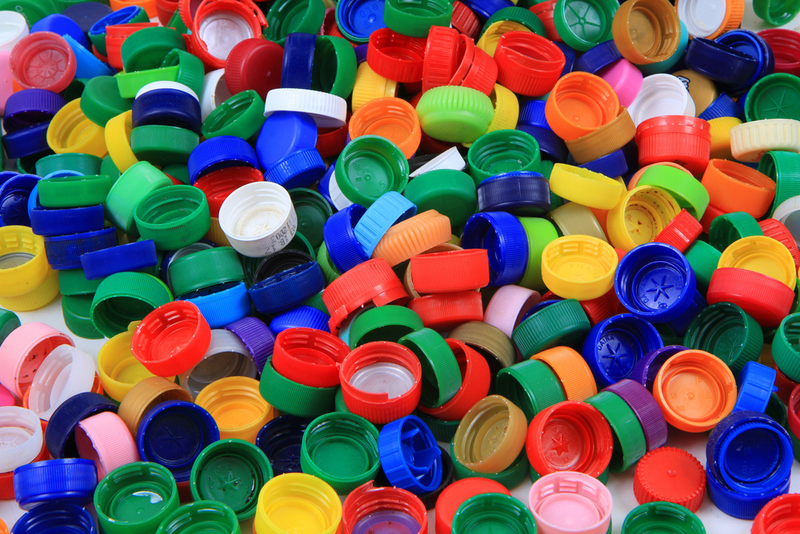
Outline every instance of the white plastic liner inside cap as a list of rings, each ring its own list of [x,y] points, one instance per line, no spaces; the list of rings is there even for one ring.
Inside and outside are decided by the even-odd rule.
[[[413,375],[409,370],[397,364],[386,362],[381,362],[366,366],[355,372],[350,379],[349,384],[362,391],[375,394],[386,393],[390,399],[401,396],[413,388],[415,383]]]

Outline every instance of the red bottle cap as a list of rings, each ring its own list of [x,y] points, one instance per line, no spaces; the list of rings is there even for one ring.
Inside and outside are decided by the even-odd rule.
[[[469,498],[486,493],[499,493],[511,496],[508,489],[498,482],[490,479],[475,477],[477,478],[468,478],[454,482],[443,490],[436,502],[435,513],[435,534],[451,534],[453,519],[458,508]]]
[[[796,386],[792,391],[787,407],[788,407],[788,421],[791,432],[796,436],[800,436],[800,410],[800,386]]]
[[[459,34],[457,30],[440,26],[432,26],[429,32],[423,64],[422,92],[438,86],[448,85],[454,74],[458,65]]]
[[[420,401],[422,372],[419,360],[411,350],[400,344],[386,341],[376,341],[359,346],[346,356],[340,367],[340,378],[342,393],[346,406],[352,413],[359,415],[376,424],[385,424],[411,414]]]
[[[794,297],[794,292],[785,284],[773,278],[757,272],[738,268],[718,268],[714,272],[710,281],[707,296],[708,305],[720,302],[730,302],[737,305],[754,318],[763,328],[775,328],[790,312]]]
[[[477,38],[480,27],[480,22],[476,14],[464,4],[457,0],[453,1],[453,13],[451,19],[451,26],[457,30],[462,34],[473,39]]]
[[[600,297],[585,301],[580,301],[581,306],[584,310],[593,325],[597,324],[617,314],[620,304],[614,288],[612,287],[606,294]]]
[[[487,95],[491,95],[498,78],[498,67],[496,61],[483,50],[479,48],[475,47],[473,60],[460,86],[472,88],[482,92]]]
[[[194,185],[203,191],[206,195],[209,207],[211,217],[217,218],[222,204],[229,195],[241,186],[256,182],[260,182],[264,180],[263,174],[259,170],[252,167],[229,167],[208,173],[197,180]]]
[[[542,96],[549,93],[561,75],[566,61],[565,54],[552,41],[531,32],[513,31],[501,35],[494,56],[498,69],[498,80],[500,84],[518,94],[529,96]]]
[[[337,156],[340,154],[347,142],[348,137],[349,125],[351,114],[348,112],[345,125],[338,128],[319,128],[318,133],[316,147],[321,157],[326,158]]]
[[[423,77],[423,62],[426,46],[426,39],[411,37],[397,33],[387,27],[375,31],[370,35],[367,53],[367,62],[372,70],[379,75],[390,80],[406,83],[420,81]]]
[[[605,471],[610,462],[613,449],[613,438],[610,426],[604,417],[596,408],[582,401],[562,401],[539,412],[529,426],[526,443],[527,456],[534,470],[541,476],[559,471],[578,471],[596,478]]]
[[[776,376],[775,385],[778,389],[776,393],[783,403],[788,405],[792,393],[799,383],[797,383],[787,377],[777,366],[773,361],[773,368],[777,371]]]
[[[687,210],[682,209],[680,213],[657,235],[654,241],[668,244],[673,246],[683,253],[687,250],[696,239],[701,235],[703,228],[700,222],[695,219]]]
[[[706,209],[703,216],[700,221],[703,228],[703,233],[708,234],[710,229],[711,223],[719,216],[726,214],[727,212],[720,209],[714,206],[710,205]]]
[[[483,288],[488,285],[490,275],[489,270],[488,253],[487,249],[469,249],[417,255],[411,258],[410,263],[413,286],[420,294],[431,293],[446,293],[460,291],[466,291]]]
[[[792,534],[800,531],[800,494],[794,493],[792,494],[782,495],[772,500],[761,509],[755,518],[751,528],[751,534]]]
[[[557,0],[549,0],[535,5],[529,8],[541,21],[545,27],[547,38],[552,41],[563,42],[555,26],[554,19],[554,11]]]
[[[792,235],[786,227],[779,221],[775,219],[764,219],[758,223],[764,235],[778,241],[784,245],[791,253],[796,267],[800,268],[800,251]]]
[[[158,23],[129,23],[127,24],[115,25],[106,27],[106,54],[109,65],[120,71],[123,67],[121,53],[121,49],[124,42],[130,35],[144,28],[157,27]]]
[[[389,532],[393,531],[392,522],[387,515],[385,522],[374,527],[356,531],[354,527],[374,514],[387,513],[401,514],[415,521],[420,527],[419,533],[427,533],[428,529],[427,510],[420,498],[409,491],[395,487],[375,487],[372,480],[349,492],[342,506],[342,523],[345,534],[380,532]],[[408,530],[403,526],[399,526],[399,530]]]
[[[437,293],[413,299],[408,303],[408,308],[417,313],[422,320],[424,327],[439,331],[448,331],[458,325],[472,321],[483,321],[483,307],[481,294],[477,291],[461,291],[450,293]]]
[[[253,38],[244,40],[236,44],[231,51],[225,63],[225,82],[232,95],[251,89],[255,90],[263,99],[270,90],[281,87],[281,76],[283,61],[283,48],[274,42],[259,38]]]
[[[323,301],[331,315],[329,325],[332,333],[337,333],[341,322],[351,313],[367,303],[372,302],[377,306],[394,303],[402,305],[408,301],[409,297],[404,288],[402,283],[386,261],[382,259],[375,259],[364,262],[344,273],[326,287],[323,293]]]
[[[332,334],[319,330],[308,328],[299,327],[285,330],[279,333],[275,342],[272,363],[276,371],[284,377],[295,382],[311,387],[322,388],[334,387],[339,385],[339,366],[351,350],[346,343]]]
[[[161,25],[166,26],[176,11],[178,10],[179,4],[178,0],[156,0],[155,4],[157,16]]]
[[[71,82],[75,75],[77,64],[75,55],[66,40],[56,33],[45,31],[40,31],[28,35],[20,40],[11,51],[8,62],[13,79],[21,88],[26,89],[35,88],[49,90],[57,93],[63,91]]]
[[[647,165],[668,161],[676,163],[684,167],[695,176],[702,175],[710,159],[711,139],[710,126],[707,121],[698,118],[681,115],[655,117],[644,121],[637,127],[635,140],[639,149],[638,158],[640,167]]]
[[[454,354],[462,376],[462,385],[453,398],[439,408],[430,408],[420,405],[419,410],[438,419],[446,421],[458,421],[481,399],[488,395],[491,379],[491,374],[488,364],[483,356],[459,340],[451,339],[445,339],[448,345]]]
[[[635,471],[634,484],[634,494],[639,504],[657,501],[671,502],[685,507],[696,513],[703,503],[706,484],[706,473],[700,462],[689,453],[681,449],[672,447],[661,447],[646,454],[639,462]]]
[[[460,85],[464,80],[472,65],[477,47],[472,39],[463,34],[460,35],[456,51],[456,69],[447,85]]]
[[[236,27],[239,33],[247,31],[240,27],[238,23],[246,23],[249,27],[250,38],[261,38],[263,29],[268,24],[262,12],[251,0],[202,0],[193,16],[192,25],[187,27],[191,29],[192,53],[201,59],[209,70],[225,68],[227,56],[231,53],[230,39],[237,39],[237,35],[232,36],[216,35],[225,27]],[[216,19],[227,22],[225,26],[209,23]],[[208,48],[211,43],[214,48]]]

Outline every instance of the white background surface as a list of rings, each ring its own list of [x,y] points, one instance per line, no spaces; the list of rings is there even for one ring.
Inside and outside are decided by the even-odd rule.
[[[635,467],[620,475],[611,474],[608,485],[614,499],[613,522],[613,533],[620,533],[623,519],[637,504],[633,492],[633,481]],[[745,534],[750,532],[751,522],[734,519],[724,514],[717,509],[707,496],[698,514],[709,534]],[[670,428],[670,436],[668,445],[685,449],[696,457],[705,466],[705,446],[707,439],[706,434],[692,435]],[[59,298],[46,307],[35,312],[18,314],[22,323],[37,321],[46,323],[64,332],[69,333],[64,324]],[[14,501],[0,501],[0,516],[10,527],[24,512],[19,509]],[[96,357],[97,353],[105,340],[86,340],[72,335],[77,347]],[[530,481],[527,477],[524,482],[512,491],[513,495],[527,505]],[[800,465],[796,461],[793,466],[791,492],[800,492]],[[242,522],[242,534],[252,533],[252,521]],[[429,512],[429,534],[434,534],[434,520],[433,513]]]

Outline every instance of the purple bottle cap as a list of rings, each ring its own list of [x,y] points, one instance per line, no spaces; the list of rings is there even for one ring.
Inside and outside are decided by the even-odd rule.
[[[352,529],[352,534],[416,534],[420,532],[420,524],[411,516],[401,512],[395,511],[379,511],[369,515],[358,522]]]
[[[668,427],[662,411],[652,395],[641,383],[628,379],[624,379],[604,389],[607,391],[612,392],[624,400],[636,415],[644,432],[648,451],[650,451],[665,445],[668,437]]]
[[[649,353],[639,360],[634,367],[630,377],[633,380],[646,387],[648,391],[652,392],[652,387],[658,372],[663,364],[672,356],[677,353],[688,349],[687,347],[676,345],[671,345],[660,348]]]
[[[240,338],[242,342],[252,355],[258,371],[262,371],[268,357],[272,354],[275,340],[275,336],[266,324],[262,321],[254,317],[246,317],[227,325],[223,328],[233,333]]]

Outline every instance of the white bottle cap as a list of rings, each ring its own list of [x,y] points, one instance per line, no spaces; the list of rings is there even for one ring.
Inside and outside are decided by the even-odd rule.
[[[335,169],[331,174],[329,182],[329,194],[332,202],[337,211],[340,211],[348,207],[354,203],[343,194],[336,178]]]
[[[235,250],[244,256],[261,258],[285,248],[293,238],[297,229],[297,216],[289,193],[280,185],[270,182],[257,182],[242,186],[229,195],[220,208],[219,223],[222,230]]]
[[[199,362],[191,369],[179,376],[179,382],[194,398],[209,384],[219,379],[231,376],[242,376],[256,379],[257,373],[257,368],[252,355],[238,336],[228,330],[220,329],[212,329],[209,347]]]
[[[264,115],[268,117],[273,113],[279,111],[292,111],[306,113],[314,119],[319,128],[338,128],[346,124],[347,112],[347,102],[339,96],[314,90],[287,88],[278,88],[267,92]]]
[[[696,111],[694,102],[684,84],[676,77],[670,74],[659,73],[648,76],[644,78],[641,89],[628,110],[631,117],[636,126],[648,119],[655,117],[669,115],[681,115],[694,116]]]
[[[224,76],[224,69],[217,69],[206,74],[204,77],[200,98],[202,120],[205,121],[208,116],[215,109],[232,95],[226,84]]]
[[[679,18],[685,25],[690,35],[694,37],[708,37],[718,30],[723,23],[726,13],[728,0],[681,0],[675,3]]]
[[[196,36],[205,44],[209,54],[218,59],[226,59],[235,45],[244,40],[256,37],[253,33],[252,27],[245,18],[231,11],[225,10],[219,10],[211,12],[201,20]]]
[[[10,52],[20,40],[29,34],[29,28],[26,20],[24,16],[14,11],[0,11],[0,51]]]
[[[43,434],[40,420],[35,413],[30,410],[14,406],[0,407],[0,473],[10,472],[19,467],[32,462],[40,454],[43,444]]]
[[[139,89],[135,96],[137,98],[146,93],[151,91],[163,89],[170,89],[180,91],[188,94],[194,98],[194,99],[199,101],[198,95],[190,88],[184,84],[172,81],[155,81],[157,82],[152,82],[145,85]]]
[[[466,167],[466,163],[456,147],[451,147],[423,165],[410,174],[412,178],[434,170],[448,169],[452,170],[463,171]]]
[[[70,345],[60,345],[51,351],[34,376],[30,389],[28,401],[29,408],[42,420],[48,421],[53,412],[65,401],[76,394],[91,391],[95,374],[95,361],[91,356]]]

